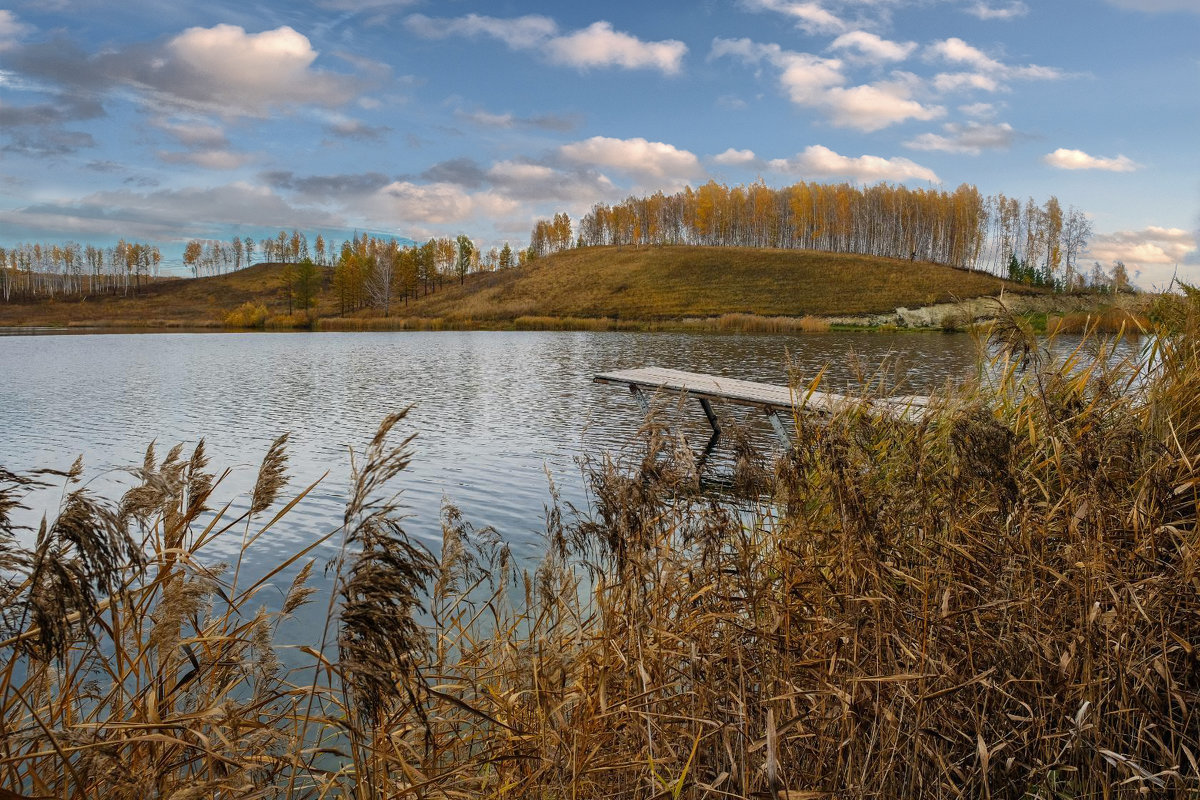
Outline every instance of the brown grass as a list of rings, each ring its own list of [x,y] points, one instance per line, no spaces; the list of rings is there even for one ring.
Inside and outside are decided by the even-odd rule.
[[[874,313],[996,293],[1033,291],[988,275],[928,263],[804,251],[680,246],[635,248],[598,247],[568,250],[511,271],[471,275],[463,286],[453,283],[403,306],[399,317],[377,322],[340,321],[378,318],[378,312],[367,310],[322,325],[328,330],[402,330],[422,327],[416,320],[442,319],[446,328],[518,327],[517,320],[561,320],[573,329],[620,329],[631,320],[646,328],[690,318],[703,319],[727,315],[778,318],[771,329],[808,330],[808,323],[795,327],[787,318]],[[279,328],[290,318],[282,265],[259,265],[223,276],[157,282],[130,296],[102,296],[79,300],[0,303],[0,325],[67,325],[145,327],[146,320],[172,320],[182,326],[219,327],[227,315],[246,303],[261,304]],[[322,269],[323,287],[310,317],[325,320],[340,314],[329,286],[331,270]]]
[[[288,314],[282,265],[260,264],[253,267],[224,275],[194,279],[161,280],[142,287],[139,293],[93,296],[82,299],[78,298],[0,303],[0,326],[45,325],[85,327],[147,328],[170,327],[222,327],[226,315],[246,303],[262,304],[270,315]],[[324,291],[316,311],[323,316],[335,313],[336,307],[330,292]],[[328,285],[330,270],[322,268],[323,282]],[[165,321],[174,323],[168,326],[158,324]]]
[[[656,415],[643,427],[644,447],[631,461],[597,460],[588,469],[591,503],[583,513],[566,513],[554,499],[546,512],[543,562],[520,572],[499,533],[474,529],[451,506],[444,509],[442,554],[435,560],[404,535],[389,486],[408,462],[408,441],[389,443],[404,415],[390,416],[353,470],[329,610],[324,650],[309,639],[310,667],[289,673],[279,668],[271,638],[280,616],[307,600],[307,550],[279,567],[299,571],[278,612],[256,611],[274,574],[249,584],[205,564],[204,546],[232,529],[249,545],[287,518],[270,510],[282,485],[284,439],[265,458],[247,518],[200,520],[214,484],[202,452],[147,457],[126,497],[110,506],[78,489],[79,466],[62,476],[70,498],[32,549],[16,546],[5,521],[33,477],[0,471],[0,567],[6,661],[0,676],[0,785],[21,794],[59,797],[602,798],[1115,798],[1195,796],[1200,790],[1200,682],[1195,643],[1200,640],[1200,299],[1160,327],[1150,357],[1129,361],[1080,349],[1052,364],[1020,321],[1005,316],[991,328],[994,353],[979,382],[942,395],[919,422],[897,425],[853,404],[824,419],[798,418],[795,444],[772,468],[731,428],[738,456],[737,484],[755,490],[739,500],[701,492],[692,458]]]
[[[475,320],[512,319],[522,316],[603,318],[650,320],[742,314],[793,317],[877,313],[983,295],[1027,290],[992,276],[938,265],[891,259],[786,250],[676,246],[636,248],[599,247],[568,250],[510,272],[477,276],[464,287],[451,287],[414,303],[413,310],[422,314],[468,317]]]
[[[1137,336],[1150,331],[1152,326],[1149,318],[1142,314],[1133,312],[1127,309],[1114,307],[1087,312],[1079,312],[1069,313],[1062,316],[1051,316],[1047,318],[1046,327],[1047,333],[1054,334],[1122,334],[1132,336]]]

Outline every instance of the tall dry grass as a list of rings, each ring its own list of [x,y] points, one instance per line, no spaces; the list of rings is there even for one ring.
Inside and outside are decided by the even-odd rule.
[[[443,545],[436,559],[404,535],[391,485],[410,459],[407,440],[390,444],[403,415],[390,416],[352,471],[354,477],[335,559],[324,646],[307,646],[312,665],[285,671],[274,654],[274,627],[308,598],[311,548],[279,568],[300,570],[279,612],[259,611],[259,594],[272,576],[249,582],[205,562],[203,548],[219,535],[242,535],[245,546],[285,520],[295,500],[272,514],[286,468],[283,440],[271,448],[246,515],[201,515],[218,479],[208,474],[203,452],[146,459],[133,490],[111,507],[77,487],[78,474],[0,475],[0,534],[6,665],[0,676],[0,785],[19,795],[64,797],[613,798],[870,798],[953,797],[1049,798],[1191,796],[1199,792],[1200,562],[1196,512],[1200,462],[1200,301],[1182,301],[1165,310],[1149,357],[1130,360],[1080,349],[1056,360],[1012,317],[991,327],[993,357],[974,384],[945,394],[914,424],[896,424],[853,404],[824,419],[798,418],[795,446],[772,467],[738,439],[738,484],[761,490],[737,501],[700,491],[692,458],[655,418],[643,430],[645,445],[633,462],[604,457],[589,466],[590,507],[577,513],[552,498],[545,516],[545,557],[535,569],[519,569],[497,531],[473,529],[451,506],[443,510]],[[30,549],[16,545],[8,520],[28,481],[66,480],[68,501]]]

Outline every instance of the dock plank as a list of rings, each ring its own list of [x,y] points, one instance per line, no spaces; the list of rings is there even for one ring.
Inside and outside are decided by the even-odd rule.
[[[806,395],[795,393],[787,386],[735,379],[711,374],[689,372],[657,367],[646,367],[599,373],[594,376],[594,382],[622,384],[654,390],[682,393],[706,399],[717,399],[738,404],[761,407],[766,410],[797,408],[804,411],[828,414],[840,408],[865,402],[860,399],[844,395],[815,391]],[[868,401],[869,405],[891,416],[907,418],[917,411],[923,410],[930,400],[926,397],[914,395]]]

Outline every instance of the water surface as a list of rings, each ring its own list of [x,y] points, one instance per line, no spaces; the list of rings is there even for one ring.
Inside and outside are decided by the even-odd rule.
[[[66,468],[82,454],[88,478],[101,490],[121,476],[110,470],[139,463],[148,443],[156,440],[159,456],[177,442],[189,450],[203,436],[215,467],[234,469],[217,496],[224,500],[248,492],[267,446],[280,434],[290,430],[292,492],[329,473],[315,493],[253,550],[251,570],[264,569],[340,523],[349,471],[349,447],[361,451],[386,413],[414,406],[397,434],[416,433],[413,464],[396,482],[411,513],[406,528],[435,550],[440,542],[439,512],[444,498],[455,502],[475,526],[493,525],[523,559],[537,559],[549,472],[566,500],[581,505],[586,499],[576,457],[630,446],[642,417],[636,402],[622,387],[591,383],[595,373],[614,369],[659,366],[785,384],[789,362],[805,377],[827,368],[822,388],[837,391],[892,358],[909,392],[918,393],[972,373],[975,343],[965,335],[828,333],[793,336],[599,332],[392,332],[388,333],[262,334],[197,333],[3,337],[0,345],[0,464],[10,469]],[[703,444],[706,431],[698,407],[684,414],[694,445]],[[232,539],[213,550],[214,557],[232,555],[239,542]],[[757,416],[752,418],[767,442],[768,429]],[[42,494],[38,502],[55,502],[59,494]]]

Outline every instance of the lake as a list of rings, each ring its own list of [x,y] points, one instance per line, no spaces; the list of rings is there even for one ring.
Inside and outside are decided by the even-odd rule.
[[[415,405],[396,434],[416,433],[413,464],[396,482],[411,514],[405,528],[436,552],[441,540],[439,514],[444,498],[456,503],[474,526],[492,525],[526,563],[538,558],[549,473],[565,500],[582,506],[586,495],[577,457],[631,446],[642,417],[634,398],[620,387],[592,384],[595,372],[652,365],[786,384],[788,362],[808,377],[827,367],[823,388],[835,391],[855,383],[855,358],[869,371],[891,357],[906,381],[905,391],[918,393],[973,372],[976,344],[966,335],[830,333],[793,336],[598,332],[400,332],[392,333],[188,333],[0,337],[0,466],[15,470],[49,467],[64,469],[82,454],[87,478],[97,490],[116,497],[113,485],[129,479],[113,469],[138,464],[152,439],[160,456],[180,441],[188,451],[203,436],[214,468],[233,468],[215,499],[238,498],[243,509],[266,448],[280,433],[291,431],[289,497],[328,471],[319,489],[255,547],[246,568],[258,572],[340,524],[349,472],[349,447],[362,451],[384,414]],[[707,427],[697,406],[680,416],[697,447],[707,438]],[[212,557],[228,557],[238,550],[237,536],[211,550]],[[769,427],[756,415],[750,419],[769,448]],[[58,491],[35,497],[40,504],[58,502]]]

